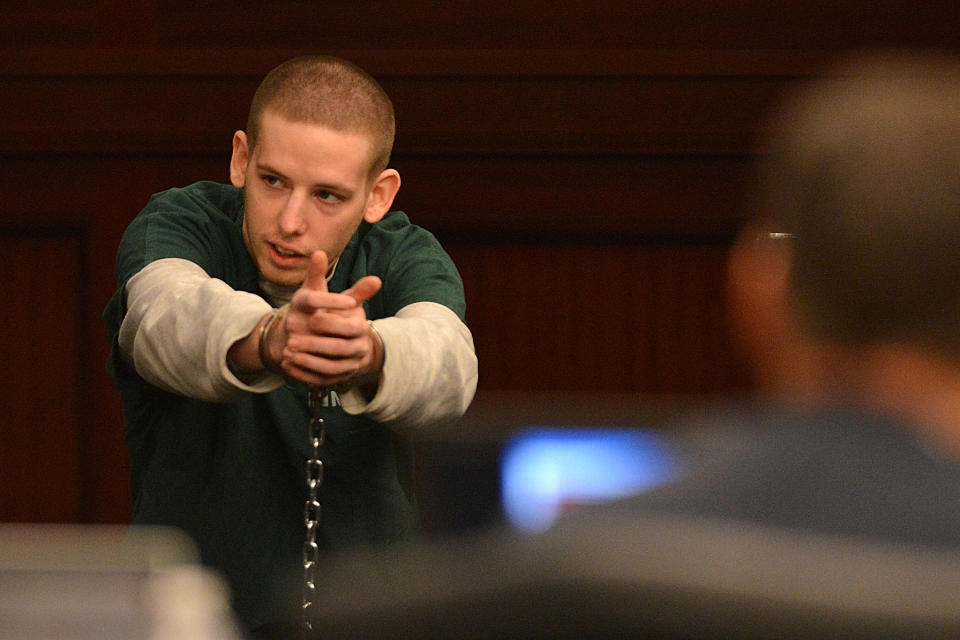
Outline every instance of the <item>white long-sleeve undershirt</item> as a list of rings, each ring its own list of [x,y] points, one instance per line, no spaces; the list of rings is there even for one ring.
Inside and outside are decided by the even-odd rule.
[[[118,337],[121,352],[131,360],[139,375],[154,385],[179,394],[211,402],[231,402],[246,393],[266,393],[283,384],[282,377],[265,371],[242,381],[227,366],[227,352],[234,343],[250,333],[272,306],[255,294],[235,290],[219,279],[212,278],[197,264],[175,257],[151,262],[126,283],[127,309]],[[453,420],[463,414],[473,397],[477,381],[477,363],[472,336],[465,324],[448,307],[432,302],[417,302],[400,309],[395,316],[372,321],[383,340],[385,357],[378,390],[370,402],[356,389],[340,395],[345,412],[364,415],[399,429],[420,428]]]

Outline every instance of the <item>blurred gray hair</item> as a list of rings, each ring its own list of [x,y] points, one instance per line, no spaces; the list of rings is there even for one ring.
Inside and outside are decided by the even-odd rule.
[[[794,234],[791,282],[801,328],[813,336],[852,345],[907,341],[960,359],[960,64],[953,58],[889,53],[861,57],[834,68],[822,77],[799,88],[771,122],[768,155],[758,176],[757,205],[776,230]]]

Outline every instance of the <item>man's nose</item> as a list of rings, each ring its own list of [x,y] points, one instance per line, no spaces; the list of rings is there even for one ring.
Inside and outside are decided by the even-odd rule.
[[[306,208],[307,204],[306,200],[302,195],[292,192],[285,201],[279,216],[279,225],[281,232],[287,235],[298,235],[306,232]]]

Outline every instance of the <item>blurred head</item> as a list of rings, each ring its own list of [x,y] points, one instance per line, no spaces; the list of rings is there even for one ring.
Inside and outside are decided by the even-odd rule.
[[[758,176],[756,200],[759,219],[734,252],[731,264],[734,292],[756,286],[762,277],[749,284],[744,269],[765,270],[772,322],[758,321],[767,331],[793,333],[786,341],[805,339],[857,348],[880,344],[907,344],[960,361],[960,68],[954,60],[902,55],[880,55],[853,61],[800,88],[771,122],[768,155]],[[792,240],[771,240],[761,230],[793,233]],[[752,313],[741,299],[739,312]]]

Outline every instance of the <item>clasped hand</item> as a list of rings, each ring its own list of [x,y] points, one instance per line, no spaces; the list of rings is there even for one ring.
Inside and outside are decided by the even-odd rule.
[[[328,292],[326,277],[329,262],[324,251],[317,251],[312,254],[306,278],[302,286],[294,295],[284,318],[279,318],[282,329],[270,331],[271,353],[282,354],[278,359],[285,374],[290,378],[313,386],[343,388],[359,384],[366,385],[373,383],[378,379],[383,360],[382,345],[368,324],[362,303],[377,293],[383,284],[377,276],[366,276],[342,293]]]

